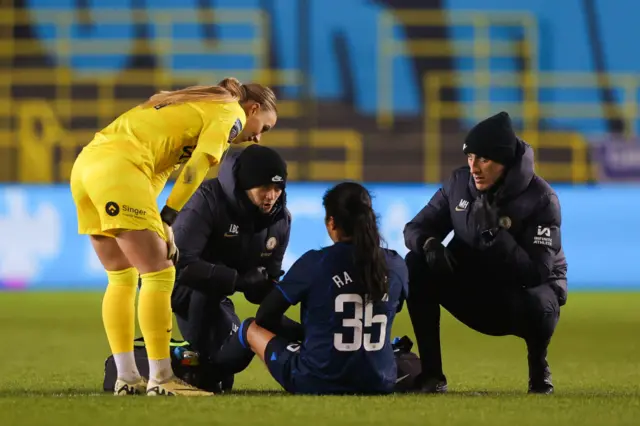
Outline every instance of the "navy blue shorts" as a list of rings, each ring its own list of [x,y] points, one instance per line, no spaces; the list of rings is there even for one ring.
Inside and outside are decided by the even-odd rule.
[[[266,347],[264,357],[265,363],[269,371],[276,381],[287,391],[293,393],[298,393],[293,378],[297,371],[296,367],[299,354],[300,344],[291,342],[284,338],[276,336],[269,341]]]
[[[368,390],[361,389],[357,391],[349,387],[345,387],[335,383],[330,383],[310,374],[300,363],[300,343],[290,341],[282,337],[274,336],[267,345],[264,356],[266,366],[273,377],[287,392],[298,394],[321,395],[332,394],[336,395],[343,394],[387,394],[393,392],[406,392],[411,390],[416,379],[421,372],[420,359],[416,354],[410,352],[410,348],[406,350],[398,349],[395,354],[398,380],[397,378],[394,389],[393,383],[389,389],[385,386],[375,391],[375,386]]]
[[[269,371],[273,377],[287,392],[295,394],[318,395],[337,395],[363,393],[379,394],[381,392],[358,392],[348,387],[342,386],[336,383],[331,383],[309,374],[305,367],[300,365],[300,345],[296,342],[292,342],[285,338],[276,336],[267,345],[265,352],[265,362]]]

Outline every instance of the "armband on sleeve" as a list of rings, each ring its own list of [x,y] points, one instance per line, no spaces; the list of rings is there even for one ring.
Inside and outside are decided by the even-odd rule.
[[[166,205],[165,205],[161,211],[160,214],[162,221],[170,226],[172,226],[177,217],[178,213],[178,211],[177,211]]]
[[[178,178],[175,183],[165,205],[178,213],[195,192],[206,176],[210,167],[208,156],[203,153],[194,153],[190,160],[186,163]]]

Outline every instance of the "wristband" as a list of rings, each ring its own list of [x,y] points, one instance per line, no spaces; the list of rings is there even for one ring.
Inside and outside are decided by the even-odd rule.
[[[489,243],[493,241],[497,235],[497,234],[500,229],[499,227],[497,228],[492,228],[485,230],[481,232],[481,236],[485,243]]]
[[[161,211],[160,214],[162,221],[170,226],[173,224],[177,217],[178,213],[179,212],[175,210],[166,205],[165,205]]]
[[[434,244],[437,244],[435,237],[429,237],[424,243],[422,247],[423,252],[426,252],[431,250]]]

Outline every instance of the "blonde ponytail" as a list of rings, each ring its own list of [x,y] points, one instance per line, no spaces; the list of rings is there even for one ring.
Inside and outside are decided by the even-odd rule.
[[[227,102],[239,102],[243,100],[242,86],[238,80],[234,78],[226,78],[217,85],[213,86],[190,86],[185,88],[172,91],[162,91],[150,97],[147,101],[143,103],[143,107],[161,107],[173,104],[200,101]]]
[[[247,96],[244,84],[243,86],[238,79],[231,77],[222,80],[218,85],[226,90],[233,96],[241,102],[246,100]]]
[[[230,77],[224,79],[214,86],[192,86],[173,91],[162,91],[150,97],[147,101],[142,104],[143,107],[153,107],[157,108],[173,104],[201,101],[228,102],[238,102],[242,104],[250,100],[258,103],[266,109],[276,112],[276,96],[270,88],[257,84],[251,84],[245,85],[240,83],[238,79]]]

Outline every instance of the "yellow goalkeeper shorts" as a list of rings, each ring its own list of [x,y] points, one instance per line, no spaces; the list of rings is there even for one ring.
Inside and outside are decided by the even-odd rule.
[[[99,149],[89,151],[85,150],[77,158],[71,171],[70,186],[77,212],[78,228],[79,234],[114,236],[124,230],[153,230],[162,238],[166,240],[157,204],[157,198],[164,182],[159,189],[155,179],[151,179],[130,160],[113,152],[104,152]]]

